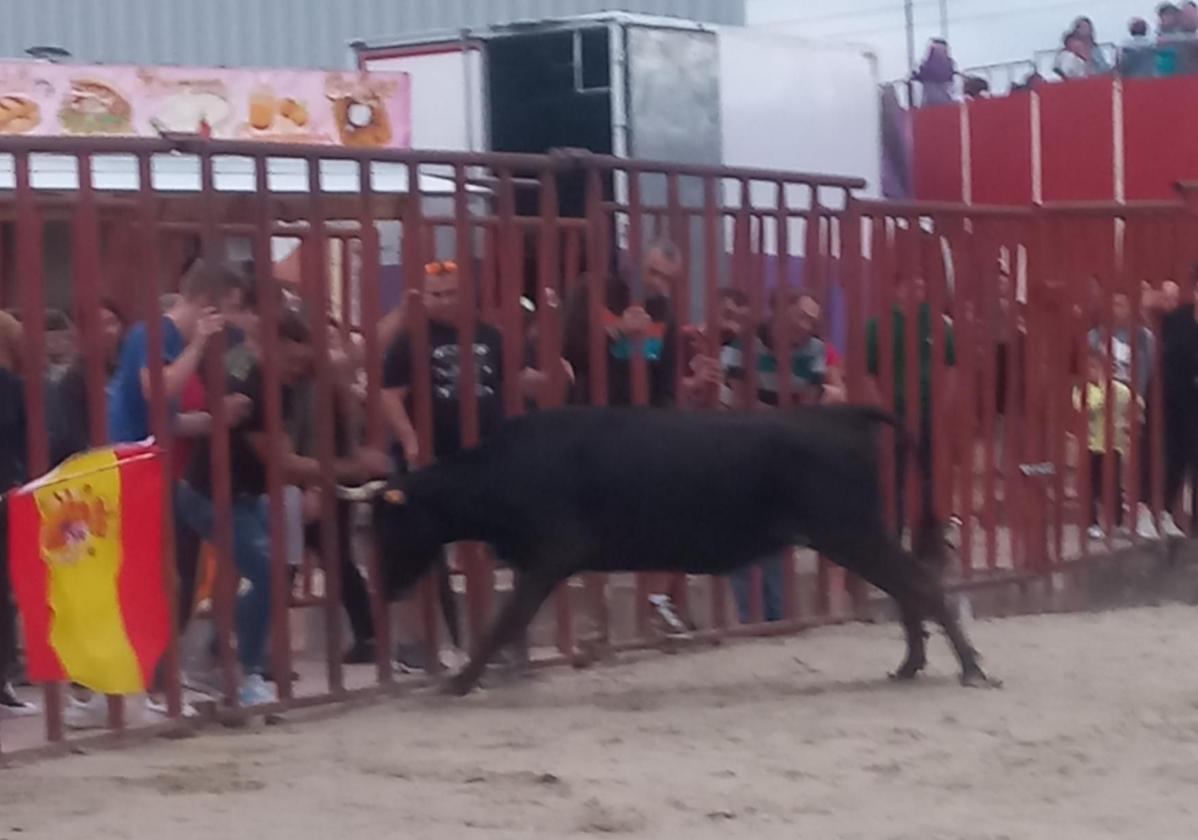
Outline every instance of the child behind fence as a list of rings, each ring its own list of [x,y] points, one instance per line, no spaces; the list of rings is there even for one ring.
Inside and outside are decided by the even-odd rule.
[[[1075,409],[1087,411],[1087,431],[1091,488],[1090,538],[1103,539],[1106,535],[1100,524],[1100,514],[1104,506],[1104,460],[1110,450],[1114,460],[1115,526],[1123,527],[1123,466],[1129,447],[1129,432],[1131,420],[1132,393],[1128,385],[1112,378],[1109,384],[1110,388],[1113,441],[1106,440],[1106,405],[1107,395],[1106,354],[1102,348],[1090,347],[1084,397],[1080,388],[1074,387],[1073,400]]]

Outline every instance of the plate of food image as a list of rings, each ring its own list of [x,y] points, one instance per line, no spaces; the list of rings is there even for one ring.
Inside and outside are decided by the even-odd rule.
[[[68,92],[59,110],[59,120],[64,130],[71,134],[83,135],[92,134],[132,134],[132,108],[128,100],[108,84],[92,79],[73,79]]]

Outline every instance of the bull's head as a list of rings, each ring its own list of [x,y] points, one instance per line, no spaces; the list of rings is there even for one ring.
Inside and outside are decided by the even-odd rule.
[[[400,597],[429,572],[440,557],[443,543],[437,518],[427,505],[412,497],[401,487],[383,482],[374,482],[359,488],[338,488],[338,496],[349,501],[368,502],[372,505],[372,524],[382,582],[382,590],[388,598]]]

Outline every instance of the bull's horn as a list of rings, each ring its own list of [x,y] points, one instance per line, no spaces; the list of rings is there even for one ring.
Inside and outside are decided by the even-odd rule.
[[[349,487],[342,485],[336,485],[336,497],[342,500],[352,502],[367,502],[381,495],[386,495],[387,481],[377,480],[355,487]]]

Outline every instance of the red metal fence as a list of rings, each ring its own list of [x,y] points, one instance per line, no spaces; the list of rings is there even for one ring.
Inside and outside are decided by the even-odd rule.
[[[1091,502],[1086,417],[1071,395],[1086,380],[1088,329],[1113,327],[1115,294],[1128,294],[1136,324],[1157,327],[1156,293],[1167,280],[1182,280],[1194,259],[1194,218],[1182,204],[1024,209],[859,201],[852,180],[813,175],[626,161],[586,154],[484,155],[326,150],[221,142],[6,140],[0,147],[0,284],[24,325],[23,361],[31,476],[48,470],[45,315],[48,291],[69,302],[77,324],[93,444],[107,441],[100,298],[123,301],[129,320],[148,324],[151,422],[154,435],[170,447],[172,431],[163,375],[162,293],[172,291],[188,254],[217,263],[251,255],[260,308],[266,427],[275,442],[286,436],[277,330],[281,304],[274,272],[276,242],[299,240],[300,293],[310,313],[332,314],[343,333],[360,332],[364,345],[363,441],[383,449],[389,435],[382,411],[384,274],[402,276],[402,321],[417,360],[429,357],[429,323],[422,296],[427,261],[454,259],[465,299],[458,327],[461,347],[472,348],[480,319],[499,328],[503,344],[503,403],[510,416],[529,407],[519,384],[524,366],[545,374],[537,405],[547,409],[566,400],[569,371],[560,363],[568,336],[564,300],[587,298],[588,403],[608,403],[604,282],[616,268],[630,278],[631,302],[645,302],[644,258],[655,240],[675,243],[682,263],[669,295],[678,322],[698,321],[712,350],[723,327],[719,289],[732,286],[747,294],[754,329],[766,320],[771,288],[804,288],[825,304],[824,338],[839,346],[850,399],[903,404],[911,429],[927,427],[932,445],[933,501],[941,517],[958,521],[958,562],[949,574],[959,587],[1035,579],[1123,539],[1111,525],[1117,508],[1114,455],[1102,458],[1103,541],[1086,538]],[[302,567],[298,596],[287,571],[282,448],[268,460],[272,599],[270,661],[281,709],[387,689],[397,683],[390,657],[393,613],[377,584],[387,548],[359,545],[355,561],[367,574],[378,651],[376,666],[345,665],[334,474],[337,376],[330,358],[330,331],[314,329],[315,455],[321,464],[320,547]],[[742,625],[731,618],[726,580],[672,582],[676,602],[697,623],[694,639],[784,632],[852,617],[867,607],[870,593],[819,558],[797,555],[784,565],[783,619],[762,625],[761,570],[752,572],[751,620]],[[587,634],[616,649],[658,645],[647,596],[667,585],[644,575],[572,581],[557,594],[534,641],[537,662],[574,662]],[[222,336],[206,358],[214,482],[216,579],[211,601],[227,708],[237,706],[233,611],[239,580],[233,561],[232,503]],[[505,575],[480,546],[466,546],[456,554],[455,590],[465,598],[469,639],[485,627]],[[1125,484],[1132,517],[1141,498],[1138,459],[1149,453],[1153,510],[1162,510],[1162,394],[1154,388],[1147,423],[1132,417]],[[427,364],[414,365],[414,418],[425,460],[433,450],[432,385]],[[418,610],[433,669],[443,648],[437,581],[421,586]],[[465,352],[461,372],[463,443],[479,438],[474,353]],[[44,736],[52,748],[65,742],[63,685],[44,686]],[[315,609],[323,615],[323,652],[296,659],[292,634]],[[167,656],[169,727],[184,709],[179,639]],[[630,402],[647,403],[653,397],[646,359],[633,355]],[[5,721],[4,750],[31,748],[38,737]],[[688,331],[677,331],[678,381],[690,376]],[[582,219],[559,215],[564,192],[585,198]],[[121,698],[111,698],[109,724],[119,734],[130,717]],[[793,326],[779,320],[777,354],[788,358]],[[779,378],[779,404],[796,399],[789,377]],[[917,499],[914,464],[905,478],[907,499]],[[169,576],[175,577],[174,546],[163,551]],[[885,450],[882,475],[894,476],[893,454]],[[1120,421],[1106,408],[1107,440]],[[889,507],[895,511],[894,482],[884,481]]]

